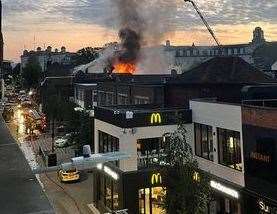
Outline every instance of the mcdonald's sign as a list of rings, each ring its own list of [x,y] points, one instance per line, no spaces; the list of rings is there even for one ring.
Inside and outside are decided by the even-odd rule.
[[[152,113],[151,118],[151,124],[161,124],[162,122],[162,118],[160,113]]]
[[[158,184],[162,184],[162,177],[160,173],[154,173],[151,178],[151,184],[154,185]]]

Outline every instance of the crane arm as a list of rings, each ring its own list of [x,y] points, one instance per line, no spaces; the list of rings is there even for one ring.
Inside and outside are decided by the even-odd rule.
[[[193,6],[196,11],[205,25],[211,35],[215,41],[218,46],[222,46],[221,45],[219,41],[215,35],[214,31],[212,29],[208,23],[205,19],[200,11],[200,10],[196,4],[191,0],[183,0],[186,2],[190,2]]]

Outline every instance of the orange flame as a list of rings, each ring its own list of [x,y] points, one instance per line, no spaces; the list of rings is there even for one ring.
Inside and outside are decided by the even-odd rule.
[[[114,71],[115,73],[128,74],[134,74],[136,70],[136,65],[132,63],[118,63],[114,65]]]

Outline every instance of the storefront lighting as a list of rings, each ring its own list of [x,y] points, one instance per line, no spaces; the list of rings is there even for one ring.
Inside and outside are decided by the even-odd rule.
[[[239,197],[239,193],[237,191],[223,185],[222,184],[215,181],[211,181],[210,184],[210,185],[212,188],[224,193],[234,198],[238,199]]]
[[[234,139],[235,138],[231,137],[229,139],[230,144],[230,148],[233,149],[234,147]]]
[[[117,180],[119,179],[119,175],[108,167],[106,166],[104,166],[104,172],[106,173],[114,179]]]
[[[102,170],[103,168],[103,164],[99,163],[98,165],[97,163],[97,169]]]

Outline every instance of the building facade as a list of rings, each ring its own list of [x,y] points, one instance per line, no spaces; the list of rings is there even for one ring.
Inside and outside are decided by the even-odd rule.
[[[276,167],[277,143],[275,118],[277,105],[272,108],[272,101],[267,101],[270,107],[249,103],[242,105],[218,102],[214,99],[199,99],[190,101],[190,109],[161,109],[148,105],[140,105],[120,107],[100,107],[95,109],[95,153],[102,153],[120,151],[129,154],[130,159],[98,166],[95,176],[93,205],[101,213],[109,212],[120,209],[128,209],[129,213],[150,214],[158,214],[162,212],[161,208],[162,198],[165,193],[163,182],[164,176],[156,164],[159,156],[163,155],[163,148],[167,142],[164,137],[166,133],[172,132],[177,129],[177,115],[181,116],[187,131],[187,140],[190,144],[201,169],[210,174],[210,184],[213,191],[212,198],[208,205],[207,214],[245,214],[276,213],[277,209]]]
[[[47,69],[48,65],[50,65],[54,63],[57,63],[63,65],[69,65],[71,62],[71,58],[76,54],[74,53],[67,52],[65,46],[61,47],[61,51],[57,50],[56,48],[53,52],[51,46],[48,46],[46,50],[42,50],[42,48],[38,47],[36,51],[32,50],[31,51],[25,50],[24,50],[22,55],[21,56],[21,70],[24,68],[30,59],[34,59],[38,62],[41,67],[44,73]]]
[[[264,71],[269,71],[273,63],[273,62],[265,62],[266,56],[255,55],[255,51],[261,47],[268,45],[271,45],[271,42],[267,42],[265,39],[263,30],[258,26],[253,32],[253,37],[251,42],[246,44],[224,45],[220,46],[197,46],[193,44],[192,46],[172,46],[169,41],[166,42],[165,49],[165,54],[169,64],[171,70],[175,70],[179,73],[183,73],[200,64],[212,58],[220,56],[233,56],[240,57],[247,62],[252,65]],[[275,47],[276,52],[277,51],[277,47]],[[277,60],[276,58],[274,62]]]
[[[160,206],[162,202],[162,196],[165,194],[162,183],[163,176],[155,164],[159,156],[163,155],[165,144],[164,135],[177,129],[177,119],[181,118],[187,126],[188,132],[192,128],[191,123],[191,111],[184,109],[173,109],[153,108],[148,105],[125,106],[121,108],[115,107],[99,107],[95,109],[95,137],[94,144],[96,153],[103,153],[117,151],[123,152],[130,155],[129,159],[98,167],[98,169],[95,173],[94,193],[94,206],[101,213],[111,212],[120,209],[128,209],[128,213],[147,213],[156,214],[161,213],[162,209]]]

